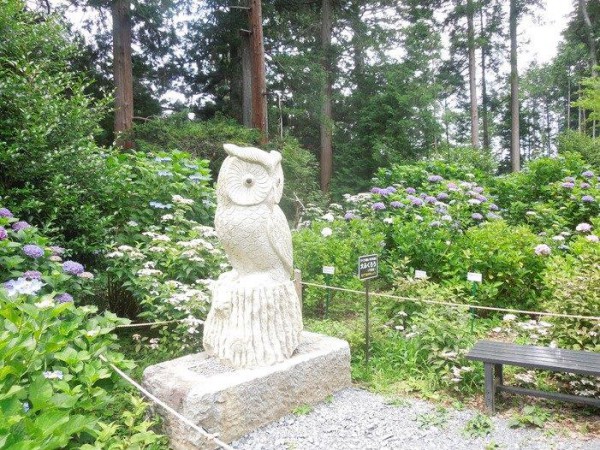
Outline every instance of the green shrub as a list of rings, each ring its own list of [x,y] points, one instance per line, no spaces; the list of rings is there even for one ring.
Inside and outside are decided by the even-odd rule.
[[[594,138],[584,133],[582,133],[572,130],[567,130],[567,131],[558,136],[558,150],[561,155],[570,152],[574,152],[580,154],[586,162],[596,168],[600,168],[600,141],[598,138]]]
[[[587,316],[598,316],[600,311],[600,247],[595,234],[590,233],[576,238],[571,245],[571,252],[563,257],[555,257],[550,260],[544,276],[544,282],[549,291],[543,305],[545,310],[560,313]],[[600,351],[600,321],[561,318],[557,319],[550,318],[549,322],[553,324],[546,339],[553,340],[562,348],[584,349],[592,351]],[[597,230],[600,225],[600,220],[596,219],[593,223]]]
[[[4,0],[0,9],[0,34],[11,38],[0,41],[0,196],[4,196],[4,202],[17,214],[40,227],[44,226],[59,243],[69,242],[76,253],[91,255],[105,235],[111,217],[107,209],[110,197],[101,151],[94,143],[93,135],[99,131],[98,122],[106,110],[106,101],[95,102],[84,93],[88,83],[70,69],[69,60],[78,51],[68,41],[64,30],[52,16],[42,20],[25,10],[22,2],[15,0]]]
[[[542,282],[543,272],[547,258],[541,254],[536,254],[536,249],[541,240],[526,226],[513,227],[500,220],[484,224],[478,227],[473,227],[466,231],[448,251],[446,266],[446,276],[453,279],[452,282],[461,284],[467,292],[471,288],[465,281],[467,272],[478,272],[482,274],[483,281],[476,298],[478,303],[490,306],[528,308],[538,306],[538,299],[543,287]]]
[[[177,150],[189,153],[192,157],[210,161],[210,168],[212,173],[217,173],[226,155],[223,149],[223,144],[228,142],[239,145],[257,145],[260,136],[257,130],[244,127],[234,120],[223,117],[205,121],[193,120],[188,117],[188,112],[182,112],[134,125],[134,137],[136,145],[141,151],[155,153],[169,152],[173,150]]]

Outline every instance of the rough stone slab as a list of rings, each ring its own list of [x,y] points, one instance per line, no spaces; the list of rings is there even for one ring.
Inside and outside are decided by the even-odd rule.
[[[249,369],[236,369],[208,356],[205,352],[187,356],[148,367],[144,372],[143,385],[151,392],[187,418],[212,433],[217,433],[223,441],[230,442],[282,417],[300,405],[313,404],[323,400],[329,395],[351,385],[350,370],[350,353],[348,343],[343,340],[303,331],[298,348],[290,359],[272,366]],[[171,448],[176,450],[211,449],[216,447],[169,415],[160,411],[164,418],[166,430],[171,440]]]

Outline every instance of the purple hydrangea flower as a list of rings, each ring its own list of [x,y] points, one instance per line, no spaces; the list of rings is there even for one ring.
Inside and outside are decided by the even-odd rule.
[[[484,188],[479,186],[477,186],[473,188],[473,191],[478,194],[481,194],[484,190]]]
[[[591,187],[589,183],[582,182],[581,184],[580,182],[580,188],[585,189],[589,189]]]
[[[452,191],[456,191],[460,190],[458,186],[454,183],[449,182],[447,185],[448,190]]]
[[[502,217],[497,214],[490,212],[486,214],[486,218],[490,220],[491,220],[502,219],[500,218]]]
[[[574,183],[572,182],[564,182],[560,185],[564,188],[567,189],[573,189],[574,187]]]
[[[352,213],[352,212],[348,212],[344,215],[344,219],[348,221],[353,219],[356,218],[355,214]]]
[[[68,273],[74,275],[78,275],[84,272],[85,270],[83,265],[74,261],[65,261],[62,266],[65,273]]]
[[[44,254],[44,250],[40,247],[36,245],[30,244],[23,246],[23,252],[29,257],[36,259],[42,257]]]
[[[483,220],[483,218],[482,214],[478,213],[474,213],[471,215],[472,219],[477,220]]]
[[[564,180],[566,182],[574,183],[575,182],[575,178],[573,177],[565,177]]]
[[[381,188],[377,187],[372,187],[370,190],[371,193],[376,194],[380,194],[381,192]]]
[[[443,177],[439,175],[432,175],[428,177],[428,181],[433,183],[437,183],[443,181]]]
[[[585,195],[582,197],[582,201],[585,203],[593,203],[595,200],[593,196],[589,195]]]
[[[383,202],[377,202],[372,205],[372,209],[376,211],[381,210],[385,210],[386,208]]]
[[[436,197],[432,196],[426,196],[424,199],[426,203],[433,204],[435,204],[437,201]]]
[[[420,193],[422,194],[419,194],[419,197],[422,199],[426,199],[424,198],[428,197],[428,194],[424,193]]]
[[[445,192],[441,192],[436,196],[438,200],[442,201],[448,199],[449,197],[449,195]]]
[[[592,178],[594,177],[594,173],[592,171],[588,170],[589,171],[584,171],[581,175],[586,178]]]
[[[411,204],[414,206],[422,206],[423,204],[423,200],[420,200],[422,199],[416,197],[412,197],[410,200]]]
[[[409,187],[405,189],[406,193],[412,195],[416,193],[416,189],[411,187]]]
[[[405,206],[399,201],[392,201],[390,204],[391,207],[396,208],[402,208]]]
[[[499,207],[495,204],[490,204],[489,207],[490,210],[493,211],[498,211],[499,209]]]
[[[392,186],[387,186],[389,187],[385,188],[388,193],[391,194],[395,193],[397,192],[396,188]]]
[[[12,227],[13,230],[18,232],[31,227],[31,225],[25,221],[18,221],[13,224]]]
[[[41,280],[42,276],[41,272],[33,270],[31,270],[24,272],[22,275],[22,277],[30,280]]]
[[[11,211],[6,208],[0,208],[0,217],[5,218],[10,218],[14,217]]]
[[[7,238],[8,236],[8,234],[5,228],[4,227],[0,227],[0,240],[3,240]]]
[[[429,223],[429,226],[433,228],[436,228],[441,226],[441,222],[437,221],[433,221]]]
[[[73,302],[73,298],[70,294],[66,293],[61,293],[63,294],[60,294],[55,297],[55,301],[60,304],[64,303]]]
[[[481,202],[486,202],[488,200],[487,197],[486,197],[482,195],[479,194],[475,197]]]

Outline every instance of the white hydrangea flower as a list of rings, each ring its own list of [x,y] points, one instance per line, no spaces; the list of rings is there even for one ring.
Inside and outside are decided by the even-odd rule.
[[[332,229],[328,227],[326,227],[322,229],[321,233],[323,237],[328,237],[332,235],[333,233]]]

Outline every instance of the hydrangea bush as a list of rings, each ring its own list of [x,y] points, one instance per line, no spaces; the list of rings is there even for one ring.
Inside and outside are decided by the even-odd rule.
[[[153,422],[143,421],[144,408],[137,399],[127,400],[138,404],[137,412],[130,417],[131,429],[125,430],[119,425],[110,422],[124,418],[111,416],[111,409],[123,407],[124,394],[120,393],[124,388],[110,368],[98,358],[102,355],[126,370],[134,366],[118,352],[117,339],[113,332],[116,326],[127,322],[111,313],[97,315],[97,308],[93,306],[76,306],[74,299],[89,291],[92,275],[80,264],[72,260],[62,261],[67,254],[64,249],[52,245],[31,226],[24,226],[7,208],[0,208],[0,343],[0,447],[19,449],[48,449],[68,447],[89,448],[106,448],[118,444],[127,447],[142,444],[150,448],[164,439],[150,430]]]

